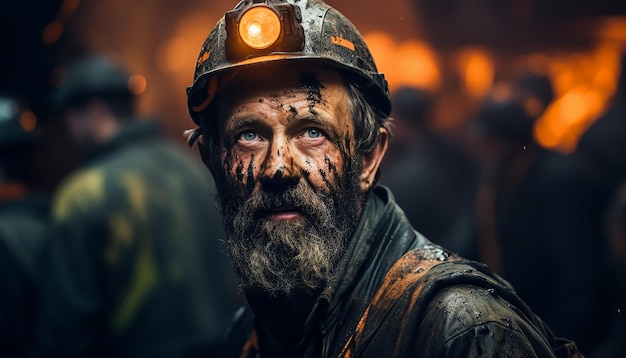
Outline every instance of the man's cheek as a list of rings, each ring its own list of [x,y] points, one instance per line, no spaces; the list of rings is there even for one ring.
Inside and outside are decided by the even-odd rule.
[[[328,154],[323,156],[322,160],[314,161],[307,161],[307,168],[305,171],[305,175],[313,185],[327,192],[335,188],[340,180],[341,174],[338,169],[342,167],[342,161],[335,156],[334,156]]]
[[[254,186],[255,180],[255,169],[258,167],[255,163],[255,155],[243,156],[236,155],[234,156],[226,156],[224,159],[224,169],[229,175],[234,182],[243,187],[250,188]]]

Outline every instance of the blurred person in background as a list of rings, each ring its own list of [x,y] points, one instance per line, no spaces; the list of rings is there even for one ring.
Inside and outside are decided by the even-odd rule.
[[[581,137],[576,150],[576,154],[596,164],[598,170],[597,175],[602,176],[607,191],[614,192],[619,184],[626,178],[626,56],[625,52],[620,58],[620,73],[617,79],[616,91],[609,104],[607,111],[597,119],[593,123]]]
[[[473,143],[481,166],[481,180],[476,196],[474,238],[468,239],[475,244],[474,254],[469,256],[487,264],[512,284],[518,293],[547,323],[557,335],[570,337],[576,341],[582,352],[595,358],[594,351],[608,333],[610,317],[610,288],[611,273],[606,263],[606,246],[602,237],[602,217],[601,181],[593,165],[577,156],[563,154],[543,148],[533,138],[533,125],[553,99],[552,86],[548,76],[527,72],[510,83],[496,85],[485,102],[474,124],[477,141]]]
[[[64,119],[70,137],[85,156],[81,167],[63,181],[54,196],[52,208],[53,234],[45,249],[40,268],[42,297],[36,349],[39,357],[206,357],[212,355],[215,344],[237,305],[236,288],[230,278],[230,266],[225,262],[220,241],[223,235],[216,210],[210,196],[212,181],[188,150],[165,138],[157,121],[138,118],[134,109],[136,97],[129,88],[129,73],[111,58],[95,55],[79,59],[70,65],[61,86],[52,94],[51,102],[54,112]]]
[[[38,297],[36,264],[49,229],[49,197],[35,187],[32,175],[33,157],[38,149],[36,119],[33,113],[16,97],[1,93],[0,98],[0,355],[8,357],[26,357],[26,347],[31,346],[34,334]]]
[[[613,282],[608,285],[613,299],[605,304],[610,308],[614,321],[614,329],[609,340],[598,349],[597,355],[605,357],[618,356],[626,351],[626,325],[624,315],[626,307],[626,156],[626,53],[622,53],[620,60],[620,71],[617,80],[616,92],[610,102],[608,108],[587,130],[580,139],[575,154],[593,166],[595,175],[600,183],[597,196],[599,212],[603,224],[602,239],[608,247],[607,258],[613,273]]]
[[[464,236],[459,234],[469,229],[471,221],[467,214],[469,205],[472,205],[473,194],[477,184],[478,172],[474,159],[467,151],[442,134],[437,133],[432,124],[432,94],[416,87],[401,87],[392,94],[392,128],[393,140],[389,143],[388,160],[382,164],[381,184],[387,186],[395,193],[397,203],[401,206],[412,225],[432,241],[462,255],[470,249],[466,247],[467,241],[458,239]]]
[[[626,280],[624,279],[626,276],[626,180],[622,183],[609,207],[607,215],[607,231],[610,249],[608,260],[614,273],[613,282],[610,287],[614,296],[612,308],[613,318],[612,330],[610,336],[602,347],[597,351],[604,357],[617,357],[626,352]]]

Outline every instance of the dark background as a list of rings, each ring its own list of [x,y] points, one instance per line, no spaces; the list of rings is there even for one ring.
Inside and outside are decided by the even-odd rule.
[[[194,62],[202,40],[220,17],[235,5],[235,1],[226,0],[212,1],[191,0],[181,1],[156,0],[137,2],[120,1],[40,0],[23,0],[0,2],[0,20],[2,43],[0,90],[21,96],[34,111],[44,130],[43,144],[46,148],[39,160],[38,170],[43,187],[52,190],[60,179],[75,163],[70,149],[66,146],[61,127],[47,112],[47,99],[66,63],[78,54],[105,50],[123,58],[132,70],[147,75],[148,86],[142,106],[143,112],[161,117],[172,136],[182,140],[181,132],[191,126],[186,110],[184,88],[191,83]],[[459,94],[457,79],[446,74],[451,70],[444,59],[461,46],[482,45],[498,57],[499,72],[505,72],[516,56],[532,51],[585,51],[593,46],[597,29],[605,18],[626,15],[626,1],[608,0],[395,0],[381,1],[365,0],[358,3],[346,0],[328,0],[329,4],[345,14],[362,32],[383,31],[398,41],[418,39],[427,43],[442,56],[442,86],[441,97],[453,103],[456,110],[451,116],[464,117],[470,106],[463,93]],[[173,34],[186,38],[190,32],[194,37],[178,55],[187,62],[178,65],[177,72],[165,73],[158,69],[159,46]],[[204,17],[200,25],[191,25],[185,30],[180,29],[194,14]],[[58,37],[48,30],[53,22],[62,31]]]
[[[436,47],[445,48],[471,43],[484,44],[496,47],[526,46],[539,47],[562,45],[583,46],[592,40],[585,36],[593,25],[593,20],[599,17],[626,14],[626,2],[617,0],[525,0],[415,0],[413,9],[422,21],[420,28],[424,30],[424,35]],[[42,33],[45,27],[59,16],[63,0],[22,0],[18,1],[4,1],[0,3],[0,22],[2,38],[2,54],[0,62],[3,73],[1,77],[0,88],[21,94],[39,114],[45,109],[45,99],[51,87],[50,78],[52,72],[67,55],[63,51],[76,51],[82,44],[72,42],[72,34],[65,33],[59,42],[50,45],[42,43]],[[364,12],[363,18],[374,18],[380,9],[363,6],[355,6],[354,2],[328,1],[346,14],[349,8],[351,13]],[[385,1],[384,7],[393,7],[394,1]],[[571,23],[586,23],[582,28],[576,27]],[[77,6],[88,6],[89,1],[85,1]],[[175,2],[184,8],[186,2]],[[67,23],[73,21],[71,17],[63,20]],[[234,1],[220,1],[226,5]]]

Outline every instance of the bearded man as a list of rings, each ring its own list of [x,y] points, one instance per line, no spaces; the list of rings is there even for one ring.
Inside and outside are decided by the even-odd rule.
[[[228,331],[222,354],[227,357],[362,357],[519,356],[550,357],[559,354],[577,354],[575,344],[559,342],[505,282],[482,264],[464,260],[433,244],[413,229],[387,189],[378,185],[379,167],[389,141],[388,116],[390,112],[389,93],[383,75],[378,73],[370,53],[358,31],[344,16],[319,0],[269,1],[242,1],[218,22],[201,49],[192,86],[187,90],[190,115],[199,128],[188,132],[190,144],[197,142],[202,158],[214,177],[227,236],[226,245],[248,301]]]

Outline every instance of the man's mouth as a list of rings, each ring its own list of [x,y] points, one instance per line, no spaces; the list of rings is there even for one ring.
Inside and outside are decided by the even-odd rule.
[[[267,220],[279,221],[283,221],[294,220],[299,218],[303,216],[302,211],[298,208],[278,208],[274,209],[271,209],[262,213],[260,217]]]

